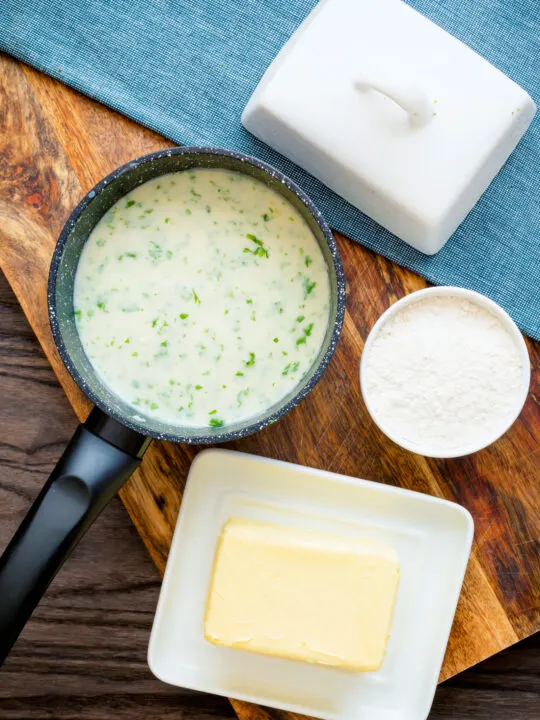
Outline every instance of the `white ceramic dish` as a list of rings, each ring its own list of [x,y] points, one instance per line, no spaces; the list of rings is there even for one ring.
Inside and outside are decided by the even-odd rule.
[[[294,33],[266,71],[242,114],[242,122],[247,130],[323,182],[328,187],[410,245],[428,255],[438,252],[477,202],[526,131],[537,109],[532,99],[522,88],[453,36],[400,0],[322,0]]]
[[[170,552],[149,645],[148,660],[152,672],[164,682],[331,720],[423,720],[429,713],[470,551],[474,526],[469,512],[457,504],[391,486],[235,452],[213,449],[200,453],[192,464]],[[204,640],[203,622],[216,545],[224,522],[234,516],[349,535],[386,539],[394,545],[400,558],[401,576],[391,636],[383,665],[379,672],[362,674],[214,646]]]
[[[526,344],[520,331],[512,319],[498,304],[481,294],[470,290],[453,286],[441,286],[428,288],[411,293],[390,306],[379,318],[371,330],[365,343],[360,363],[360,385],[363,398],[369,413],[380,430],[395,443],[408,450],[428,457],[441,458],[461,457],[478,451],[492,444],[510,428],[519,415],[527,398],[530,382],[530,361]],[[522,382],[516,395],[514,404],[505,424],[501,427],[499,432],[487,441],[480,444],[472,444],[457,449],[450,453],[443,453],[430,447],[411,443],[390,431],[374,410],[367,387],[365,375],[366,361],[374,341],[385,324],[406,306],[432,296],[458,297],[476,304],[490,312],[498,318],[514,340],[524,368]]]

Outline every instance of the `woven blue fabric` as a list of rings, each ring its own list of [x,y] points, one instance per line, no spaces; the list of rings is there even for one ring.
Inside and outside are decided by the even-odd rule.
[[[439,254],[429,258],[407,246],[294,165],[249,135],[240,125],[241,112],[267,66],[290,35],[316,4],[313,0],[77,0],[1,0],[0,5],[0,48],[182,144],[207,144],[237,149],[267,160],[297,181],[315,201],[332,226],[351,238],[439,284],[453,284],[477,290],[501,304],[526,333],[540,340],[540,121],[537,117],[514,153],[470,215]],[[410,4],[481,54],[527,90],[540,105],[540,0],[410,0]]]

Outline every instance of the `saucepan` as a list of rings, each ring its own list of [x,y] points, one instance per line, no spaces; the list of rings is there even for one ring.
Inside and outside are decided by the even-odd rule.
[[[116,170],[92,189],[71,214],[59,238],[51,263],[48,290],[50,324],[59,353],[73,379],[95,405],[86,422],[79,426],[56,467],[0,559],[0,665],[4,660],[38,602],[57,572],[91,524],[131,474],[137,469],[152,438],[180,443],[205,444],[231,441],[256,432],[276,421],[299,403],[313,388],[324,372],[335,350],[343,323],[345,300],[345,282],[339,253],[330,229],[315,206],[296,184],[272,167],[252,157],[223,149],[183,147],[156,152],[130,162]],[[221,427],[197,428],[170,425],[151,417],[142,418],[137,409],[125,402],[100,380],[84,351],[76,326],[73,301],[75,273],[82,250],[94,226],[118,200],[144,182],[169,173],[200,167],[228,169],[253,177],[280,193],[304,218],[318,242],[327,265],[330,283],[330,319],[322,346],[314,363],[298,385],[281,401],[249,420]]]

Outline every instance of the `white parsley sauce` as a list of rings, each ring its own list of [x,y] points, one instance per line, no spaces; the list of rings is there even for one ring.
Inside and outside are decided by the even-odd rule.
[[[328,326],[330,291],[328,270],[317,241],[299,212],[279,194],[253,178],[226,170],[196,169],[162,176],[145,183],[117,202],[95,226],[80,257],[75,283],[74,303],[77,326],[84,349],[99,376],[112,391],[143,414],[176,425],[221,427],[253,416],[273,405],[293,389],[310,368],[321,347]]]

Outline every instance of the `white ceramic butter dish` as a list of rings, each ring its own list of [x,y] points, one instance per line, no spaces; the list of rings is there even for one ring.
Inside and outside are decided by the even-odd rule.
[[[424,720],[429,714],[471,546],[474,526],[470,514],[459,505],[433,497],[386,485],[231,451],[211,449],[198,454],[191,467],[170,552],[149,645],[148,660],[152,672],[164,682],[331,720]],[[390,638],[380,671],[361,673],[217,646],[204,639],[204,619],[217,544],[225,522],[233,517],[352,537],[369,538],[391,544],[399,556],[401,574]]]
[[[321,180],[326,185],[403,240],[424,253],[433,254],[440,250],[481,196],[529,126],[536,109],[527,92],[461,42],[400,0],[322,0],[272,62],[243,112],[242,123],[253,134]]]

